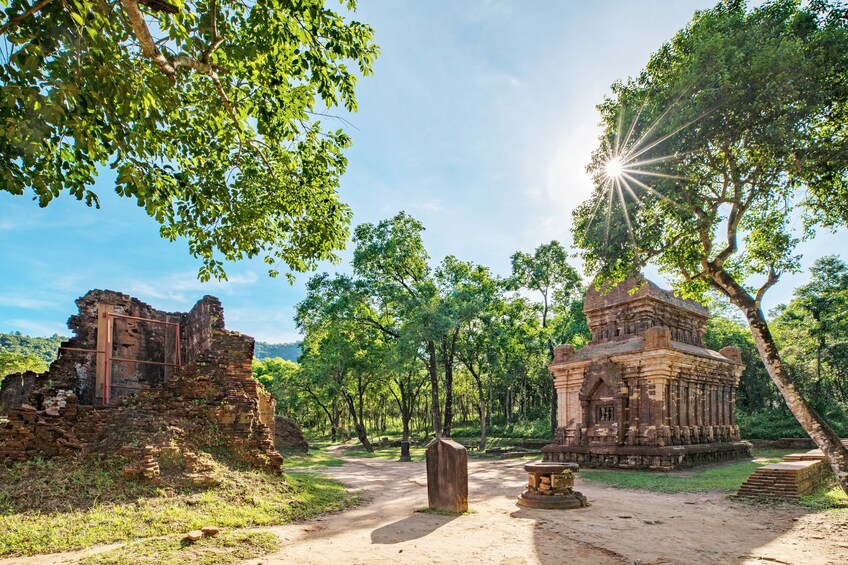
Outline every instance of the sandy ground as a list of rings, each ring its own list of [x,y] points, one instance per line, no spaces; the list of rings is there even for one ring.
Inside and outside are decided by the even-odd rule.
[[[334,477],[353,488],[362,489],[370,502],[349,512],[322,517],[304,524],[271,528],[282,538],[282,551],[248,563],[327,563],[414,563],[588,564],[651,563],[697,564],[736,563],[848,564],[848,511],[812,513],[793,505],[763,506],[729,500],[721,493],[668,495],[641,491],[608,488],[577,479],[576,489],[588,497],[591,507],[574,510],[538,510],[518,507],[515,502],[526,480],[522,461],[472,461],[469,465],[469,501],[472,513],[455,517],[415,512],[428,504],[424,463],[403,463],[351,457],[344,466],[329,470]]]
[[[349,487],[362,490],[367,502],[351,511],[320,517],[304,523],[268,528],[280,536],[282,549],[277,553],[247,562],[255,565],[277,563],[316,564],[460,563],[535,564],[744,564],[848,564],[848,511],[813,512],[793,505],[763,506],[734,501],[719,493],[666,495],[649,492],[608,488],[577,479],[576,488],[588,497],[591,507],[574,510],[537,510],[518,507],[515,501],[526,479],[522,461],[472,461],[469,465],[470,513],[456,517],[415,512],[427,505],[425,468],[423,462],[405,463],[373,459],[348,458],[343,466],[326,471]],[[0,561],[1,565],[73,562],[79,553]]]

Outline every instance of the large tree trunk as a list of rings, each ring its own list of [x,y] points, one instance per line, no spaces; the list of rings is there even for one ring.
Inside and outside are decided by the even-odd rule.
[[[475,380],[477,385],[478,399],[478,406],[480,421],[481,436],[479,446],[480,453],[485,452],[486,442],[486,400],[482,383],[482,379],[474,372],[470,371]]]
[[[445,400],[444,421],[442,431],[444,437],[451,437],[452,422],[453,416],[453,385],[453,363],[446,360],[444,364],[445,376]]]
[[[354,427],[359,440],[368,453],[372,453],[374,449],[367,437],[366,429],[363,420],[362,414],[357,412],[354,400],[352,396],[346,393],[343,393],[352,417],[354,421]]]
[[[827,459],[841,488],[848,494],[848,450],[837,435],[804,398],[787,373],[762,311],[756,301],[728,275],[723,272],[717,274],[719,287],[744,314],[751,330],[761,358],[770,376],[784,398],[788,407],[805,431],[822,451]]]
[[[435,343],[432,339],[427,342],[428,352],[428,361],[427,366],[430,378],[431,390],[431,406],[433,422],[433,427],[436,439],[441,437],[441,416],[439,400],[438,384],[437,360]]]

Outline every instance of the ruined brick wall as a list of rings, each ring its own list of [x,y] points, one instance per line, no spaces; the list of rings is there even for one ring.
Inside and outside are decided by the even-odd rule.
[[[8,415],[9,411],[13,408],[28,402],[29,396],[35,385],[37,374],[28,370],[27,372],[20,374],[12,374],[5,376],[0,385],[0,416]]]
[[[94,290],[78,300],[80,312],[68,321],[76,336],[64,345],[75,348],[96,349],[98,313],[105,303],[117,313],[180,323],[182,368],[145,368],[112,366],[116,382],[139,384],[128,394],[120,394],[113,405],[101,405],[95,385],[96,354],[63,350],[46,374],[33,377],[26,391],[4,386],[4,397],[11,405],[8,422],[0,430],[0,462],[26,460],[37,456],[52,457],[83,451],[115,453],[134,443],[183,444],[193,448],[222,447],[231,450],[234,456],[254,466],[278,471],[283,459],[273,447],[273,398],[252,378],[253,338],[224,329],[223,309],[217,298],[206,296],[188,313],[164,313],[120,292]],[[165,357],[175,346],[176,332],[165,326],[126,319],[126,324],[116,325],[114,350],[117,357],[136,358]]]
[[[214,330],[223,330],[225,325],[223,308],[219,300],[215,297],[207,295],[197,302],[193,308],[182,317],[182,340],[183,362],[187,364],[194,363],[198,356],[203,352],[210,350],[212,346],[212,334]]]
[[[309,444],[306,440],[300,427],[295,421],[287,417],[276,415],[275,436],[275,445],[278,450],[293,450],[307,452],[309,448]]]

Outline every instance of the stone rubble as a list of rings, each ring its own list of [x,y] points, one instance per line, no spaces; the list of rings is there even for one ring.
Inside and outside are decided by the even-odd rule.
[[[125,466],[124,475],[127,479],[156,481],[160,474],[160,459],[182,456],[197,485],[215,484],[215,479],[197,471],[197,457],[192,450],[208,447],[227,449],[235,458],[258,468],[280,473],[283,458],[274,447],[274,398],[252,378],[253,338],[224,329],[223,309],[217,298],[206,296],[188,313],[164,313],[131,297],[111,291],[94,290],[77,300],[80,312],[68,320],[75,336],[65,344],[46,374],[4,379],[0,392],[0,409],[9,419],[0,426],[0,463],[92,453],[125,457],[137,463]],[[80,352],[72,349],[97,350],[99,316],[104,309],[130,318],[114,318],[112,356],[118,358],[160,362],[174,358],[175,332],[167,333],[167,327],[138,321],[134,318],[154,319],[179,325],[181,367],[115,361],[112,366],[114,396],[103,402],[102,388],[97,386],[99,353]]]

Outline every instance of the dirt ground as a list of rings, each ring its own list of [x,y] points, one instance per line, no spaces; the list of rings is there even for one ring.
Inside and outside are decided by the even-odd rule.
[[[268,528],[281,538],[280,552],[247,562],[255,565],[277,563],[318,564],[458,563],[537,564],[753,564],[848,564],[848,510],[817,512],[791,505],[762,506],[732,500],[719,493],[683,494],[670,495],[605,487],[577,479],[576,489],[588,497],[591,507],[574,510],[542,510],[517,507],[515,501],[526,480],[522,460],[472,461],[469,466],[470,513],[456,517],[415,512],[427,505],[425,468],[423,462],[403,463],[374,459],[348,458],[343,466],[326,471],[349,487],[362,490],[367,502],[358,508],[297,524]],[[1,565],[72,562],[80,553],[0,561]]]

